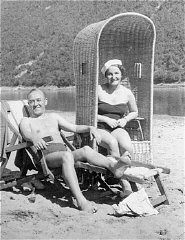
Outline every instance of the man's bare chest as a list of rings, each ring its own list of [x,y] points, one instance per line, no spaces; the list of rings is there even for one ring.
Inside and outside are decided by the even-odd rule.
[[[58,130],[57,123],[55,120],[49,119],[45,118],[47,119],[33,119],[30,124],[31,126],[32,131],[39,133],[50,132],[57,131]]]

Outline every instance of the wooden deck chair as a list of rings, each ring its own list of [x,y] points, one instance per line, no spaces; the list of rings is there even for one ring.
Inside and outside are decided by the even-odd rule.
[[[97,90],[98,84],[102,84],[105,80],[100,70],[106,61],[113,59],[119,59],[123,62],[127,75],[127,82],[129,82],[130,87],[134,94],[136,99],[139,114],[137,118],[131,121],[126,127],[131,137],[134,148],[134,161],[146,164],[152,164],[153,160],[152,155],[152,128],[153,106],[153,79],[154,57],[154,53],[156,34],[154,23],[147,17],[142,14],[131,12],[116,15],[110,18],[90,25],[80,31],[77,35],[74,41],[74,73],[76,84],[76,124],[83,124],[97,126],[98,102]],[[97,150],[97,146],[95,142],[90,140],[86,135],[82,135],[82,144],[86,144]],[[157,177],[158,184],[160,182],[159,177]]]
[[[23,141],[22,137],[19,131],[19,124],[23,116],[29,116],[29,108],[26,100],[20,101],[0,101],[1,121],[1,179],[1,184],[0,188],[3,189],[14,186],[18,185],[22,185],[24,182],[28,182],[36,178],[41,179],[45,178],[43,174],[34,174],[26,177],[27,167],[36,170],[36,166],[34,165],[34,161],[29,161],[29,166],[27,166],[26,161],[31,157],[29,151],[20,152],[21,149],[29,149],[32,145],[32,143]],[[16,157],[15,153],[12,158],[11,155],[16,152],[20,154],[16,156],[25,159],[20,166],[21,160],[17,168],[14,162]],[[50,140],[50,138],[44,140],[46,141]]]
[[[29,106],[27,100],[23,100],[5,101],[5,100],[0,102],[1,120],[2,125],[1,147],[1,184],[0,188],[1,190],[6,188],[15,186],[20,185],[25,182],[28,182],[35,178],[44,179],[45,177],[43,173],[35,174],[28,176],[26,174],[28,169],[33,169],[37,170],[37,167],[34,163],[34,158],[31,162],[30,159],[35,157],[31,155],[31,152],[27,150],[32,146],[32,142],[24,142],[21,135],[19,131],[19,124],[21,120],[24,116],[29,117],[30,113]],[[100,167],[93,166],[87,163],[82,163],[78,162],[75,167],[78,168],[83,168],[85,172],[89,170],[92,172],[100,173],[104,173],[108,170]],[[76,149],[71,143],[72,135],[67,138],[61,131],[61,136],[68,148],[72,151]],[[61,175],[61,169],[57,169],[53,171],[55,175],[59,176],[59,172]],[[100,180],[105,187],[109,187],[101,179]],[[46,141],[50,141],[51,139],[49,136],[44,139]],[[10,157],[14,152],[18,152],[16,156]],[[19,158],[25,158],[22,163]],[[22,149],[28,151],[19,152]],[[16,158],[18,160],[15,167]],[[83,184],[83,178],[80,183]],[[5,168],[8,166],[9,164],[9,168]],[[16,171],[10,171],[14,169]]]

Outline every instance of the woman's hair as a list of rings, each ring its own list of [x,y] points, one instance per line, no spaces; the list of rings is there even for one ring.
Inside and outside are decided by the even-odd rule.
[[[125,72],[125,67],[124,69],[123,65],[111,65],[114,66],[118,67],[121,72],[122,75],[122,77]],[[107,77],[108,69],[107,69],[105,73],[105,77]]]

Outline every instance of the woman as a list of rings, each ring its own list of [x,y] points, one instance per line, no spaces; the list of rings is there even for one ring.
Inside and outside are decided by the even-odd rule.
[[[105,63],[101,71],[106,78],[108,82],[102,85],[99,85],[98,92],[98,128],[104,130],[101,133],[102,140],[106,143],[108,135],[107,132],[111,133],[111,135],[115,137],[118,143],[119,147],[120,155],[123,155],[124,152],[127,151],[133,156],[133,148],[130,137],[128,133],[124,128],[128,122],[137,117],[138,111],[134,95],[130,90],[122,85],[121,84],[122,76],[122,72],[124,75],[124,69],[120,60],[114,59],[109,61]]]
[[[109,145],[110,149],[111,149],[109,142],[113,142],[113,139],[116,139],[118,144],[118,154],[122,156],[126,154],[129,156],[130,153],[130,160],[133,156],[133,148],[132,143],[130,137],[128,133],[124,128],[128,122],[137,117],[138,111],[134,95],[129,89],[121,85],[122,76],[124,73],[124,69],[121,61],[117,59],[113,59],[105,63],[101,71],[107,80],[108,82],[98,87],[98,127],[100,130],[102,143]],[[131,190],[130,185],[126,180],[122,180],[122,185],[124,194],[128,195]],[[114,152],[116,152],[116,145],[114,145]]]

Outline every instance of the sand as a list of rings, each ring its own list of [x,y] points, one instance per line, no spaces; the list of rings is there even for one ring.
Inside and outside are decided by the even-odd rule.
[[[163,115],[154,115],[153,128],[153,146],[154,164],[170,167],[171,171],[169,175],[162,174],[161,177],[170,201],[170,205],[162,205],[156,208],[160,214],[146,217],[130,217],[126,216],[118,217],[113,216],[112,204],[114,203],[114,199],[107,198],[96,201],[99,211],[94,214],[85,213],[75,209],[69,200],[70,192],[66,189],[47,183],[45,191],[36,191],[36,201],[32,204],[28,199],[28,193],[24,192],[6,191],[1,192],[2,201],[1,208],[1,235],[2,239],[185,239],[184,218],[184,207],[185,203],[184,198],[184,162],[185,158],[184,147],[184,142],[185,138],[184,129],[185,118],[181,117],[175,117]],[[154,184],[151,186],[146,184],[145,189],[149,196],[158,194]],[[84,193],[89,200],[92,200],[93,196],[97,196],[98,193],[92,191]]]

